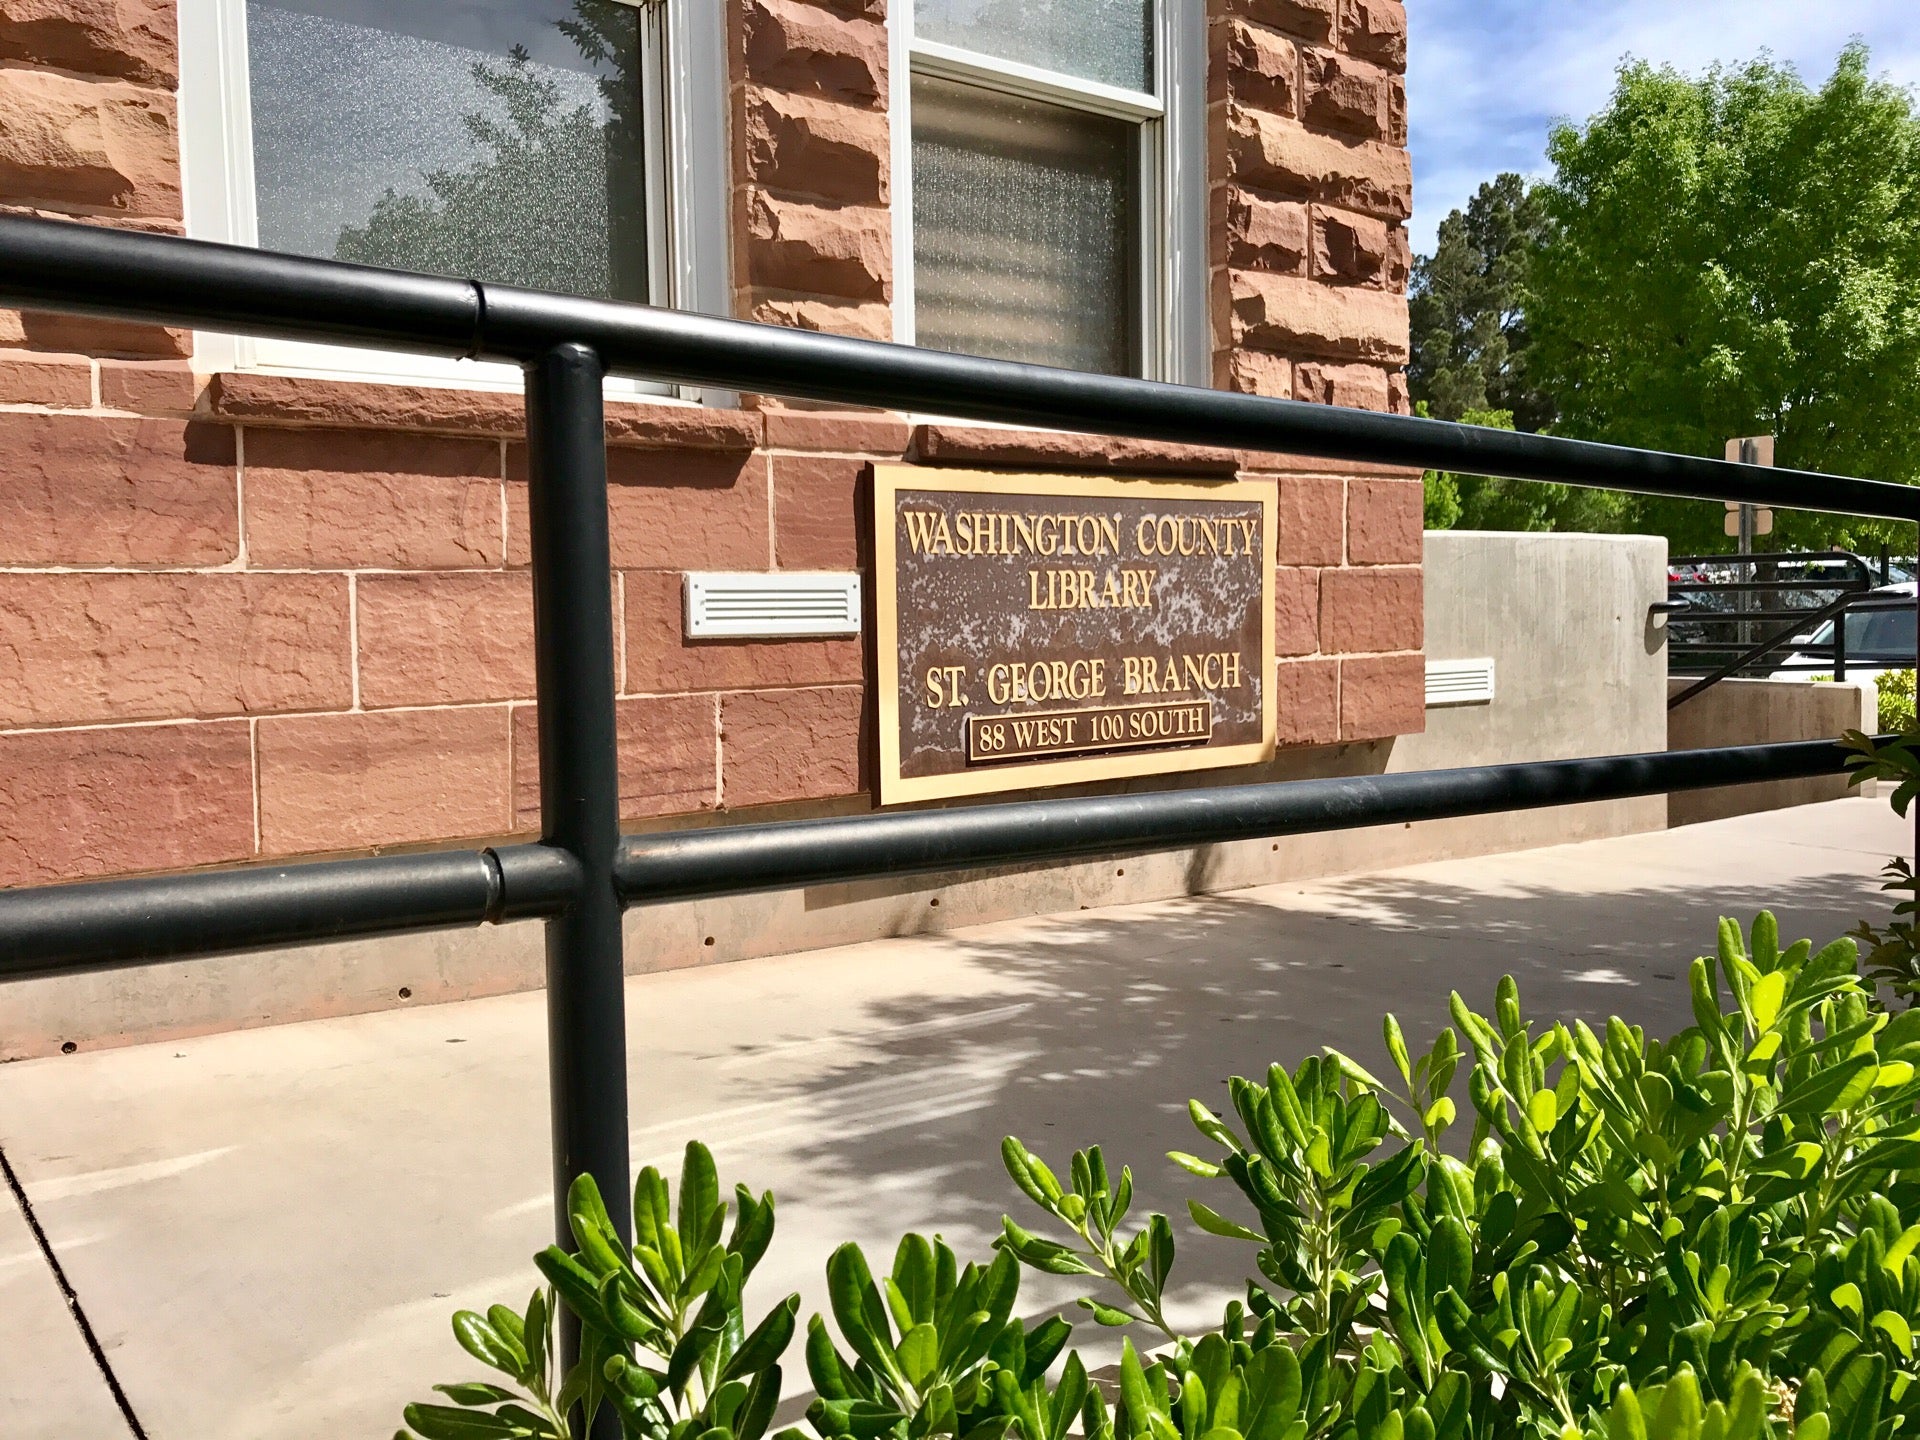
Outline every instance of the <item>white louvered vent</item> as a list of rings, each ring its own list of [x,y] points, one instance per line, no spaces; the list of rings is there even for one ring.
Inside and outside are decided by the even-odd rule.
[[[1495,662],[1492,658],[1444,661],[1429,661],[1426,666],[1426,706],[1437,707],[1492,703],[1495,693]]]
[[[861,607],[860,576],[856,573],[756,572],[689,572],[684,580],[686,635],[690,638],[761,638],[857,635],[860,631]]]

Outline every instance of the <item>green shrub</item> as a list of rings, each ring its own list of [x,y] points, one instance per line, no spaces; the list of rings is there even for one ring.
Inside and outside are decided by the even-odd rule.
[[[1878,718],[1880,732],[1887,734],[1909,734],[1916,728],[1915,670],[1907,669],[1883,672],[1878,676]]]
[[[814,1398],[805,1421],[776,1440],[1068,1440],[1642,1440],[1893,1440],[1920,1432],[1920,1111],[1920,1011],[1889,1015],[1859,976],[1854,943],[1781,945],[1769,914],[1746,935],[1731,921],[1689,975],[1696,1024],[1663,1042],[1626,1023],[1530,1022],[1509,978],[1484,1016],[1454,995],[1449,1026],[1418,1056],[1389,1016],[1379,1074],[1335,1051],[1230,1083],[1231,1116],[1190,1106],[1202,1152],[1171,1157],[1206,1186],[1188,1205],[1198,1230],[1251,1250],[1247,1288],[1210,1331],[1181,1334],[1164,1317],[1176,1233],[1159,1213],[1130,1225],[1133,1179],[1095,1148],[1073,1154],[1063,1179],[1016,1138],[1002,1146],[1008,1174],[1041,1216],[1037,1232],[1008,1217],[991,1262],[962,1263],[942,1241],[908,1234],[879,1280],[856,1245],[841,1246],[826,1266],[833,1324],[813,1316],[802,1347]],[[774,1236],[773,1198],[737,1189],[729,1215],[708,1151],[688,1145],[675,1206],[652,1168],[635,1185],[633,1247],[620,1243],[590,1179],[569,1195],[575,1253],[549,1248],[536,1260],[549,1285],[522,1311],[461,1312],[453,1330],[468,1354],[512,1383],[440,1386],[449,1404],[408,1406],[403,1437],[574,1437],[582,1414],[610,1408],[626,1436],[660,1440],[762,1440],[780,1396],[798,1296],[749,1325],[742,1290]],[[1124,1342],[1116,1387],[1095,1383],[1060,1317],[1030,1327],[1015,1315],[1021,1267],[1089,1281],[1080,1306],[1096,1324],[1146,1331],[1149,1353]],[[550,1328],[557,1307],[582,1323],[583,1361],[557,1378]],[[1463,1159],[1440,1146],[1465,1113],[1473,1118]]]

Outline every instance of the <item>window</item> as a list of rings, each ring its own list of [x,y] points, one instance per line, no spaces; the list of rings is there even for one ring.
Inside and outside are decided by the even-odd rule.
[[[1101,372],[1206,383],[1208,338],[1204,291],[1204,163],[1200,132],[1203,49],[1199,0],[905,0],[894,8],[895,116],[896,338],[931,348]]]
[[[673,181],[703,138],[719,155],[716,87],[674,84],[674,66],[705,48],[717,74],[720,41],[710,2],[692,0],[184,0],[182,22],[189,231],[198,236],[306,255],[463,276],[578,295],[705,308],[700,284],[724,285],[724,266],[694,267],[702,218],[691,213],[697,196]],[[213,363],[455,378],[515,378],[504,369],[275,342],[237,341]],[[724,196],[712,195],[705,224],[724,224]]]

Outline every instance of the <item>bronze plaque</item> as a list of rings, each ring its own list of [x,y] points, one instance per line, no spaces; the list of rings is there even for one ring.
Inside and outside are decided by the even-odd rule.
[[[1273,605],[1276,491],[1271,485],[981,473],[882,464],[875,467],[875,577],[881,802],[887,804],[1264,761],[1275,752]]]

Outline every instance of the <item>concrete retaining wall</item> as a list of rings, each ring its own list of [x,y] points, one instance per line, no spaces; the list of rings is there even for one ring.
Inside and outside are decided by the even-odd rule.
[[[1851,729],[1876,731],[1878,710],[1876,683],[1870,678],[1846,683],[1760,680],[1724,680],[1668,713],[1669,748],[1675,750],[1834,738]],[[1731,787],[1672,795],[1667,801],[1669,825],[1682,826],[1754,812],[1822,802],[1851,794],[1844,776]],[[1689,678],[1670,681],[1670,692],[1676,695],[1695,682]]]

